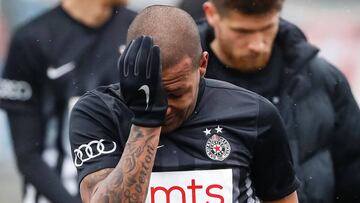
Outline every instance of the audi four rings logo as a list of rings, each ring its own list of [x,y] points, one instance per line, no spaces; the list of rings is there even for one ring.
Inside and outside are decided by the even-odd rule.
[[[3,99],[25,101],[29,100],[32,96],[32,90],[31,86],[28,82],[24,81],[11,80],[7,79],[0,79],[0,98]]]
[[[96,140],[92,141],[87,144],[79,145],[81,146],[74,150],[75,157],[74,159],[74,163],[76,167],[78,167],[82,166],[85,162],[89,161],[89,160],[104,154],[109,154],[115,151],[117,146],[115,142],[112,141],[112,142],[102,139],[100,140]],[[105,147],[106,142],[110,144],[110,147]]]

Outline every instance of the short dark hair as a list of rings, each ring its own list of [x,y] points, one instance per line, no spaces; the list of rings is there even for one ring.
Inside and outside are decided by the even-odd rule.
[[[140,36],[145,35],[151,36],[153,39],[155,44],[159,46],[161,50],[161,61],[164,68],[166,68],[178,64],[183,57],[187,56],[191,58],[194,67],[198,67],[202,52],[199,32],[196,24],[190,15],[184,11],[176,7],[160,5],[154,5],[146,8],[141,12],[138,15],[133,21],[128,29],[127,38],[128,42]]]
[[[251,15],[264,14],[274,10],[279,11],[282,9],[283,4],[285,0],[210,0],[215,6],[218,10],[221,15],[226,15],[226,11],[230,10],[234,10],[244,14]]]

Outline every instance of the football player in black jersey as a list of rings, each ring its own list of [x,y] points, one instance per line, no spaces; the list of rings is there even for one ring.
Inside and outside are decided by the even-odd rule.
[[[208,53],[202,51],[199,34],[195,23],[187,13],[177,8],[165,6],[152,6],[145,9],[135,18],[128,31],[128,45],[119,61],[120,83],[102,87],[86,93],[76,104],[72,111],[70,121],[70,140],[75,165],[78,171],[81,196],[84,202],[149,202],[153,203],[202,202],[241,203],[258,202],[293,203],[297,202],[296,190],[299,184],[295,176],[284,127],[276,108],[264,98],[254,93],[227,83],[203,78],[207,65]]]
[[[69,110],[78,97],[96,86],[110,84],[118,80],[117,76],[113,74],[115,70],[120,47],[125,43],[127,29],[136,14],[125,8],[126,0],[63,0],[60,5],[34,19],[17,29],[13,36],[8,56],[0,82],[0,108],[4,108],[7,112],[18,166],[20,172],[24,179],[24,202],[80,202],[79,193],[76,181],[76,170],[72,163],[68,138],[68,122]]]
[[[280,13],[285,0],[210,0],[202,5],[207,18],[199,22],[203,48],[209,52],[209,65],[205,77],[215,79],[223,80],[255,92],[268,99],[278,108],[285,122],[296,172],[302,184],[298,191],[300,203],[335,203],[360,202],[360,169],[360,149],[356,143],[360,143],[360,111],[352,93],[346,77],[335,67],[319,55],[319,49],[308,42],[303,32],[295,25],[281,18]]]

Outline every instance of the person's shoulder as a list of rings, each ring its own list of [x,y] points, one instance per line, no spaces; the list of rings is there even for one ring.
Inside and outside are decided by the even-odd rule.
[[[115,100],[122,100],[122,97],[120,93],[120,87],[119,83],[114,83],[116,84],[112,84],[105,86],[100,86],[95,89],[87,91],[81,98],[93,97],[97,97],[99,99],[104,101],[104,103],[109,103],[106,101]]]
[[[309,64],[309,68],[310,76],[312,76],[313,80],[318,81],[322,81],[326,86],[331,85],[331,86],[336,85],[340,83],[347,82],[347,80],[344,74],[340,69],[325,59],[319,56],[316,56],[311,60]]]
[[[224,81],[209,79],[205,79],[205,89],[197,109],[199,119],[195,121],[211,121],[215,120],[220,121],[230,121],[231,125],[236,124],[236,128],[241,128],[246,126],[253,130],[254,136],[256,133],[256,129],[259,127],[271,125],[271,119],[279,117],[275,106],[265,98],[256,93],[251,91]],[[259,119],[264,122],[259,124]]]
[[[138,14],[136,12],[125,7],[116,7],[115,9],[115,13],[117,14],[121,14],[126,15],[130,17],[134,17]]]
[[[228,82],[215,79],[205,78],[205,85],[206,87],[215,88],[226,89],[239,90],[243,90],[248,91],[246,90],[245,89],[235,85]]]
[[[46,11],[39,15],[25,22],[15,29],[14,35],[13,39],[27,39],[31,38],[35,39],[39,39],[42,37],[43,33],[47,33],[47,30],[52,26],[56,26],[57,23],[59,23],[59,17],[61,18],[62,17],[61,8],[59,5],[47,11]]]
[[[113,84],[106,86],[101,86],[95,89],[88,91],[83,95],[79,98],[78,102],[75,104],[74,108],[76,109],[84,107],[91,109],[97,109],[101,106],[107,109],[111,109],[119,103],[122,103],[122,98],[120,94],[119,88],[119,83],[115,83],[117,84]]]
[[[61,8],[59,5],[55,7],[50,9],[35,17],[30,20],[25,22],[20,26],[18,27],[16,31],[19,32],[23,32],[21,33],[27,32],[25,33],[35,32],[40,28],[46,27],[50,25],[51,23],[55,23],[58,19],[56,18],[59,16],[61,16]]]
[[[115,10],[115,16],[123,22],[130,21],[130,22],[135,18],[137,14],[136,12],[125,7],[116,7]]]
[[[267,122],[272,122],[275,117],[279,117],[280,119],[280,114],[278,110],[273,103],[272,103],[267,99],[259,95],[258,98],[258,117],[261,117],[267,119]]]
[[[219,98],[223,99],[227,99],[227,95],[231,95],[229,99],[238,103],[253,103],[263,109],[267,112],[273,113],[277,111],[276,108],[269,100],[262,96],[256,93],[246,89],[227,82],[213,79],[205,79],[205,85],[209,92],[221,95]]]
[[[105,86],[101,86],[91,91],[89,91],[95,95],[97,95],[100,99],[101,97],[104,101],[113,100],[119,100],[123,101],[122,97],[120,93],[120,84],[118,83],[114,83],[116,84],[113,84]]]
[[[207,114],[215,114],[212,116],[219,117],[220,115],[224,118],[236,114],[235,117],[243,117],[241,116],[250,117],[256,117],[257,115],[259,104],[259,100],[260,96],[253,92],[238,86],[232,84],[227,82],[211,79],[205,79],[205,88],[200,104],[202,107],[203,111],[207,112]]]
[[[235,85],[225,81],[221,81],[219,80],[206,78],[205,81],[205,87],[210,91],[220,91],[218,92],[228,91],[232,92],[240,96],[250,97],[256,99],[260,96],[256,93],[241,87]]]

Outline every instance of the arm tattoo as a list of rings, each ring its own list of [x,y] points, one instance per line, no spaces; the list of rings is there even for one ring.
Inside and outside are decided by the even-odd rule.
[[[110,203],[141,203],[145,201],[148,187],[156,153],[157,146],[159,141],[160,133],[161,128],[146,128],[135,126],[133,125],[131,129],[130,134],[121,158],[117,166],[113,169],[104,169],[89,175],[85,177],[81,184],[81,194],[84,202]]]

